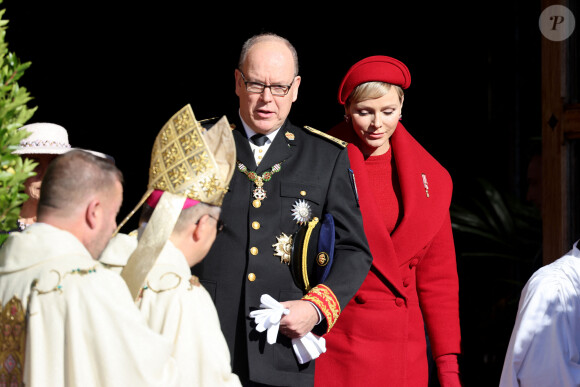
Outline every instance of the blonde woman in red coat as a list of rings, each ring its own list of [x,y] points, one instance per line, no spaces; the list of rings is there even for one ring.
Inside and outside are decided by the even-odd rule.
[[[452,189],[450,174],[406,131],[400,121],[404,97],[403,92],[410,84],[410,71],[401,61],[385,56],[373,56],[362,60],[351,67],[344,78],[339,90],[339,102],[345,106],[345,122],[332,129],[329,134],[349,142],[348,152],[356,183],[365,231],[373,257],[373,264],[362,286],[344,310],[331,332],[326,335],[327,352],[316,361],[315,384],[320,387],[337,386],[413,386],[423,387],[428,385],[428,368],[425,332],[426,328],[437,367],[440,384],[444,387],[461,385],[459,374],[460,335],[457,268],[449,211]]]

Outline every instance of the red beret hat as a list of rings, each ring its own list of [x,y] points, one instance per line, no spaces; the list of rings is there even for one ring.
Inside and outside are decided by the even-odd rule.
[[[355,87],[363,83],[373,81],[384,82],[399,86],[405,89],[409,87],[411,82],[410,73],[406,65],[398,60],[391,57],[379,55],[368,57],[354,64],[347,72],[340,86],[338,96],[339,101],[343,106]]]

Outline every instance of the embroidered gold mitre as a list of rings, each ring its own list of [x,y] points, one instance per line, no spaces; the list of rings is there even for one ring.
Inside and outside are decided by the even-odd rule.
[[[196,119],[190,105],[187,105],[173,116],[165,125],[157,136],[153,147],[149,175],[149,190],[157,189],[186,196],[191,199],[210,204],[220,206],[228,189],[229,182],[234,171],[235,159],[235,147],[229,124],[225,116],[220,119],[211,129],[206,131]]]
[[[172,231],[187,198],[215,206],[220,206],[226,193],[236,165],[236,153],[234,140],[229,123],[225,116],[218,120],[197,121],[190,105],[186,105],[166,123],[156,137],[151,156],[148,189],[137,205],[118,227],[116,234],[121,228],[156,189],[163,192],[136,248],[129,258],[121,273],[135,299],[137,298],[146,278]]]
[[[176,113],[163,127],[156,137],[152,151],[150,164],[148,189],[134,209],[118,226],[117,232],[140,207],[154,190],[160,190],[212,205],[221,206],[235,168],[236,154],[234,141],[229,123],[225,115],[220,119],[209,129],[204,129],[203,122],[206,126],[216,120],[209,120],[197,121],[189,103]]]

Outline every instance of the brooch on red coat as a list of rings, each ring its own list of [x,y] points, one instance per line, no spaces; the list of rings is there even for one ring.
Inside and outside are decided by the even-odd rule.
[[[427,179],[426,174],[422,173],[422,177],[423,183],[425,189],[426,197],[429,198],[429,191]]]

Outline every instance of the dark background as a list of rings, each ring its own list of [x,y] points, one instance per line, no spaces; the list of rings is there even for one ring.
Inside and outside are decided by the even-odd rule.
[[[288,3],[272,11],[272,4],[238,3],[235,10],[221,2],[121,2],[84,2],[7,0],[1,5],[9,22],[7,37],[9,48],[23,61],[33,62],[19,83],[27,88],[35,99],[29,105],[39,107],[31,122],[55,122],[67,128],[72,146],[93,149],[112,155],[125,176],[125,201],[119,218],[126,216],[147,188],[150,151],[156,135],[168,119],[183,106],[190,103],[198,119],[220,116],[238,109],[234,88],[234,72],[242,43],[251,35],[265,31],[275,32],[289,39],[298,51],[302,84],[290,117],[295,124],[326,130],[341,120],[344,113],[335,96],[342,77],[351,65],[368,55],[390,55],[402,61],[409,67],[413,81],[405,96],[403,123],[413,136],[450,171],[455,185],[454,199],[468,194],[473,178],[485,177],[501,190],[525,199],[527,164],[533,138],[539,138],[541,131],[539,2],[512,0],[462,3],[438,2],[374,3],[354,2],[332,8],[311,3]],[[485,271],[461,271],[463,340],[465,348],[464,374],[470,385],[496,385],[513,321],[511,313],[496,332],[479,332],[480,317],[467,312],[492,283],[481,277]],[[480,333],[497,340],[499,349],[491,352],[482,350]]]

